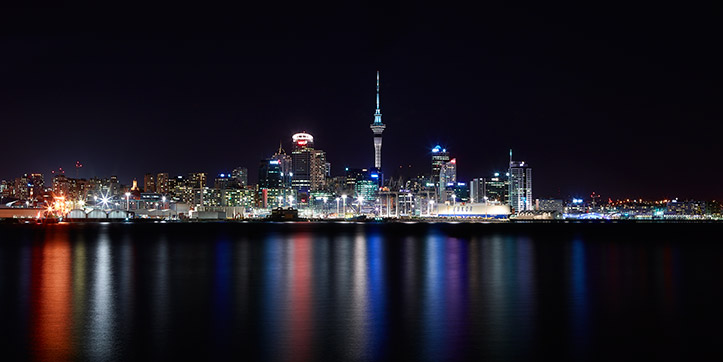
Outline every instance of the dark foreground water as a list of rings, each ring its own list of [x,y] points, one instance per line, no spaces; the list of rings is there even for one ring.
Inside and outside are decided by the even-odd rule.
[[[678,360],[721,359],[723,355],[723,245],[721,224],[494,225],[434,224],[120,224],[0,225],[0,360],[242,360],[475,360]]]

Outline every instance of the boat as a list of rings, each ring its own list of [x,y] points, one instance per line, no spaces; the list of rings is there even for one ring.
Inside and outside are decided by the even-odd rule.
[[[294,221],[299,220],[298,210],[290,207],[286,208],[280,207],[272,209],[271,214],[267,218],[267,220],[274,221]]]

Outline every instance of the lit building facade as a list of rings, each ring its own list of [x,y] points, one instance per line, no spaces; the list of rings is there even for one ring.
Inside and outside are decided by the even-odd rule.
[[[535,209],[532,197],[532,168],[524,161],[513,161],[510,159],[509,176],[509,202],[510,206],[514,212],[526,211]]]
[[[155,193],[156,191],[156,186],[155,177],[154,175],[150,173],[146,173],[144,176],[144,192],[147,193]]]
[[[308,195],[310,191],[323,190],[328,172],[329,166],[326,160],[325,152],[320,150],[314,149],[314,137],[307,133],[297,133],[292,136],[294,147],[291,157],[292,165],[292,170],[289,174],[291,178],[291,186],[300,193]]]
[[[237,186],[244,187],[248,185],[248,169],[244,167],[238,167],[234,169],[233,169],[231,173],[231,176]]]
[[[169,174],[167,173],[159,173],[157,174],[156,183],[156,192],[162,194],[168,194],[170,190],[169,185]]]

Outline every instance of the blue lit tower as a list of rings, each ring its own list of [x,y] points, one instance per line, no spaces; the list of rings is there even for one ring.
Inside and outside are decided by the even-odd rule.
[[[380,110],[379,79],[379,71],[377,71],[376,110],[374,116],[374,122],[370,126],[370,127],[374,134],[374,147],[375,151],[374,166],[376,169],[381,170],[381,156],[382,138],[382,134],[385,129],[386,125],[382,123],[382,115]]]

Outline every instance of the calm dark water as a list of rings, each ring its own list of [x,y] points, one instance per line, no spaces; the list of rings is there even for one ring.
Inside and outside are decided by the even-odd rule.
[[[239,360],[445,360],[672,360],[719,359],[723,324],[723,224],[504,225],[424,224],[208,224],[120,224],[0,225],[0,332],[3,360]]]

